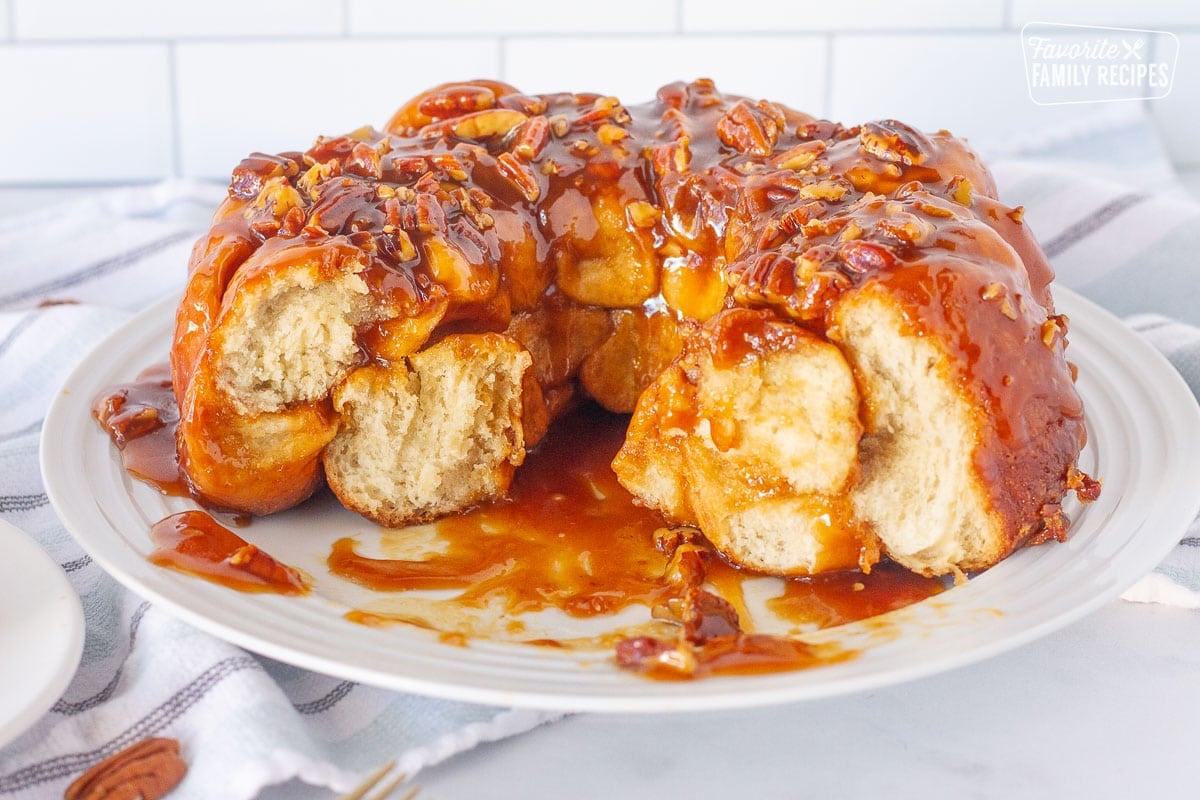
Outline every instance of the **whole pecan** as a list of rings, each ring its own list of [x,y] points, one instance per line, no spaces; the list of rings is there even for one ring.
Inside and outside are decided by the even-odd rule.
[[[157,737],[144,739],[96,764],[72,783],[64,793],[64,800],[158,800],[168,794],[182,779],[187,771],[187,764],[181,759],[179,743],[175,739]]]

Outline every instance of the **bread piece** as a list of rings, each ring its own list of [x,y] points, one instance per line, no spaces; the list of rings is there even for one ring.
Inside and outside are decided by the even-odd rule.
[[[735,563],[764,572],[799,575],[859,565],[861,543],[852,530],[843,530],[849,521],[842,496],[857,477],[858,395],[851,371],[838,349],[810,332],[769,312],[737,309],[721,313],[687,344],[679,362],[665,370],[638,402],[626,440],[613,465],[620,482],[636,496],[677,522],[699,526],[716,548]]]
[[[361,276],[367,262],[360,250],[339,239],[316,242],[275,240],[258,250],[237,272],[205,348],[190,367],[191,377],[180,400],[181,419],[177,435],[180,460],[193,487],[213,504],[262,514],[285,508],[307,498],[321,482],[319,457],[338,426],[328,398],[331,388],[364,358],[355,340],[355,328],[387,308],[374,300]],[[176,368],[185,372],[189,366],[179,363]]]
[[[384,524],[395,526],[430,520],[506,493],[515,467],[523,462],[525,454],[522,385],[532,358],[517,342],[497,334],[453,335],[403,361],[389,365],[371,365],[355,371],[333,393],[334,410],[340,415],[340,429],[324,452],[323,461],[330,487],[346,506]]]
[[[865,433],[860,446],[861,478],[850,494],[855,516],[878,536],[887,555],[907,568],[929,575],[975,571],[994,565],[1040,529],[1066,490],[1066,469],[1082,443],[1083,430],[1077,402],[1061,404],[1071,379],[1065,360],[1049,357],[1050,345],[1026,334],[1046,319],[1045,311],[1030,301],[1003,306],[1000,298],[987,299],[987,286],[1016,298],[1023,283],[1015,272],[1006,283],[983,284],[969,266],[961,265],[958,271],[925,281],[932,303],[913,304],[884,277],[843,296],[832,313],[830,334],[851,362],[862,393]],[[928,311],[933,307],[969,317],[953,335]],[[999,362],[988,364],[988,350],[1007,354]]]
[[[404,104],[382,132],[370,128],[318,139],[307,151],[252,155],[237,166],[211,231],[195,248],[172,351],[174,387],[181,406],[179,460],[197,495],[215,504],[264,514],[297,503],[320,485],[324,460],[331,487],[344,503],[383,523],[398,524],[453,512],[503,492],[523,454],[579,395],[588,395],[612,410],[636,411],[616,469],[636,496],[680,522],[697,525],[733,561],[769,572],[801,574],[872,563],[881,543],[899,562],[930,575],[985,568],[1042,530],[1063,531],[1059,506],[1084,438],[1082,410],[1064,355],[1066,320],[1055,316],[1048,286],[1052,273],[1018,210],[999,204],[993,179],[969,147],[946,132],[924,134],[892,119],[845,127],[770,102],[720,94],[710,80],[665,85],[650,104],[625,108],[616,98],[587,94],[526,95],[494,81],[444,84]]]

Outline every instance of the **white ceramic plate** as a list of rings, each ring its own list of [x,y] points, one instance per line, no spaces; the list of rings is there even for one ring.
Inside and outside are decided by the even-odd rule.
[[[82,610],[76,593],[57,563],[27,534],[6,522],[0,521],[0,686],[0,747],[4,746],[36,721],[61,695],[73,676],[82,653],[84,626]]]
[[[1193,481],[1200,472],[1200,410],[1184,383],[1162,357],[1105,311],[1059,288],[1059,307],[1072,318],[1070,357],[1079,365],[1079,387],[1087,406],[1090,440],[1080,466],[1105,482],[1101,500],[1085,508],[1069,507],[1074,522],[1068,542],[1024,550],[964,585],[884,617],[821,632],[815,639],[863,650],[856,659],[804,671],[756,676],[727,676],[682,683],[650,681],[616,669],[608,652],[564,651],[486,640],[459,647],[440,642],[435,634],[413,627],[371,628],[344,620],[345,611],[371,603],[362,591],[330,575],[323,562],[332,542],[341,536],[378,537],[378,528],[326,501],[258,520],[239,533],[282,561],[304,569],[317,579],[313,594],[299,598],[241,593],[149,564],[149,525],[167,515],[193,506],[188,500],[165,497],[127,476],[106,436],[90,418],[89,402],[103,387],[131,380],[142,368],[166,358],[175,302],[169,299],[139,316],[94,351],[71,376],[50,409],[43,436],[42,465],[48,495],[69,530],[100,565],[128,587],[210,633],[278,660],[367,684],[480,703],[602,711],[672,711],[757,705],[829,696],[916,678],[982,659],[1051,632],[1113,598],[1156,565],[1178,540],[1200,505]],[[565,616],[545,632],[562,640],[581,633]]]

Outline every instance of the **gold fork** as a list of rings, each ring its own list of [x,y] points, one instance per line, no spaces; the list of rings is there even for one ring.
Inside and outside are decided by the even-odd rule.
[[[368,793],[379,784],[396,766],[396,762],[392,761],[382,766],[364,780],[364,782],[351,792],[343,796],[338,800],[384,800],[390,797],[392,793],[406,782],[408,776],[403,772],[395,774],[374,793],[368,797]],[[419,791],[419,787],[414,785],[408,788],[406,793],[394,799],[396,800],[412,800]]]

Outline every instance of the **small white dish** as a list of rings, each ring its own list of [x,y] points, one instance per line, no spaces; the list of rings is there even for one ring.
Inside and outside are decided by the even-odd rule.
[[[61,695],[73,677],[81,656],[84,637],[84,623],[82,609],[75,591],[60,567],[28,534],[6,522],[0,521],[0,684],[0,747],[9,743],[39,719]]]
[[[333,541],[344,536],[379,537],[373,524],[326,501],[256,520],[238,533],[275,557],[312,575],[314,593],[303,597],[244,594],[150,564],[150,525],[170,514],[196,506],[190,500],[165,496],[128,476],[110,442],[90,416],[90,401],[104,387],[132,380],[143,368],[167,358],[176,299],[167,299],[132,320],[83,360],[52,404],[43,434],[42,468],[48,495],[66,526],[99,565],[132,590],[202,630],[278,660],[362,683],[472,702],[568,710],[668,712],[791,702],[869,689],[933,674],[986,658],[1052,632],[1110,600],[1149,571],[1172,549],[1200,507],[1194,481],[1200,473],[1200,408],[1180,377],[1156,351],[1107,312],[1059,287],[1058,308],[1072,319],[1068,357],[1079,365],[1079,386],[1088,414],[1089,442],[1079,466],[1105,483],[1100,500],[1086,507],[1068,506],[1073,522],[1067,542],[1022,550],[989,571],[936,597],[881,617],[820,632],[814,638],[862,651],[852,660],[796,672],[750,676],[723,676],[688,682],[654,682],[617,669],[609,652],[560,650],[475,638],[465,648],[440,640],[435,632],[404,625],[381,629],[349,622],[343,614],[371,602],[365,591],[331,575],[324,561]],[[590,634],[566,616],[548,635],[561,640]]]

